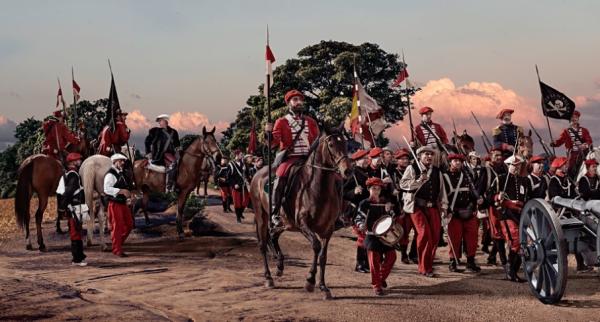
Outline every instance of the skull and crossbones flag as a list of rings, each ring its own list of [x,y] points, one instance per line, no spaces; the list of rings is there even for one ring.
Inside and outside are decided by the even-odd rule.
[[[570,120],[575,109],[575,103],[569,98],[564,94],[546,84],[541,81],[539,81],[541,92],[541,100],[542,108],[544,116],[551,118],[557,119],[561,119]]]

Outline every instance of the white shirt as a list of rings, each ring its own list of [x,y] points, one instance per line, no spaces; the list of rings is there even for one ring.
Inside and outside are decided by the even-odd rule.
[[[107,173],[105,177],[104,178],[104,192],[108,195],[115,197],[117,196],[120,190],[119,188],[115,188],[114,186],[117,182],[117,178],[111,173]],[[119,173],[123,172],[113,166],[112,168],[116,170]]]

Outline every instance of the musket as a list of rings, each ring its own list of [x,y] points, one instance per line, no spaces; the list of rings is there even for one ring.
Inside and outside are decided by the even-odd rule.
[[[483,137],[483,142],[487,152],[488,154],[490,151],[490,147],[493,147],[493,145],[487,136],[486,132],[483,129],[475,114],[471,111],[471,113],[479,128]]]
[[[537,137],[544,151],[548,157],[553,158],[554,158],[554,154],[550,152],[550,150],[544,141],[541,136],[533,125],[530,121],[528,121],[530,126]]]

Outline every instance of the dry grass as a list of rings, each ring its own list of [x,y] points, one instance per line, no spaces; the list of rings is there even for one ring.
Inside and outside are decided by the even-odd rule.
[[[16,224],[14,203],[14,199],[0,199],[0,240],[7,239],[20,230]],[[56,197],[50,197],[47,208],[43,217],[45,221],[55,220],[56,216]],[[33,197],[31,201],[31,206],[30,213],[33,218],[34,213],[37,208],[37,198]],[[35,229],[35,222],[32,217],[30,228]]]

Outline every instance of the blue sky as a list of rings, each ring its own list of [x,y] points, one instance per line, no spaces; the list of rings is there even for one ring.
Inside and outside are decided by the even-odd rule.
[[[524,97],[533,100],[539,100],[539,89],[535,79],[534,64],[540,65],[542,78],[571,96],[592,97],[599,92],[600,76],[597,61],[600,56],[599,21],[600,1],[276,1],[4,1],[0,13],[0,115],[18,122],[29,116],[42,117],[54,109],[57,75],[61,78],[66,93],[70,93],[70,71],[72,64],[84,99],[107,97],[109,82],[107,58],[111,59],[122,104],[125,110],[138,109],[149,118],[159,113],[200,112],[213,121],[230,121],[264,77],[265,24],[270,24],[272,47],[279,63],[294,56],[301,48],[322,40],[338,40],[359,44],[363,42],[377,43],[386,51],[398,53],[404,48],[412,79],[423,84],[430,80],[449,78],[458,86],[474,81],[498,83]]]

